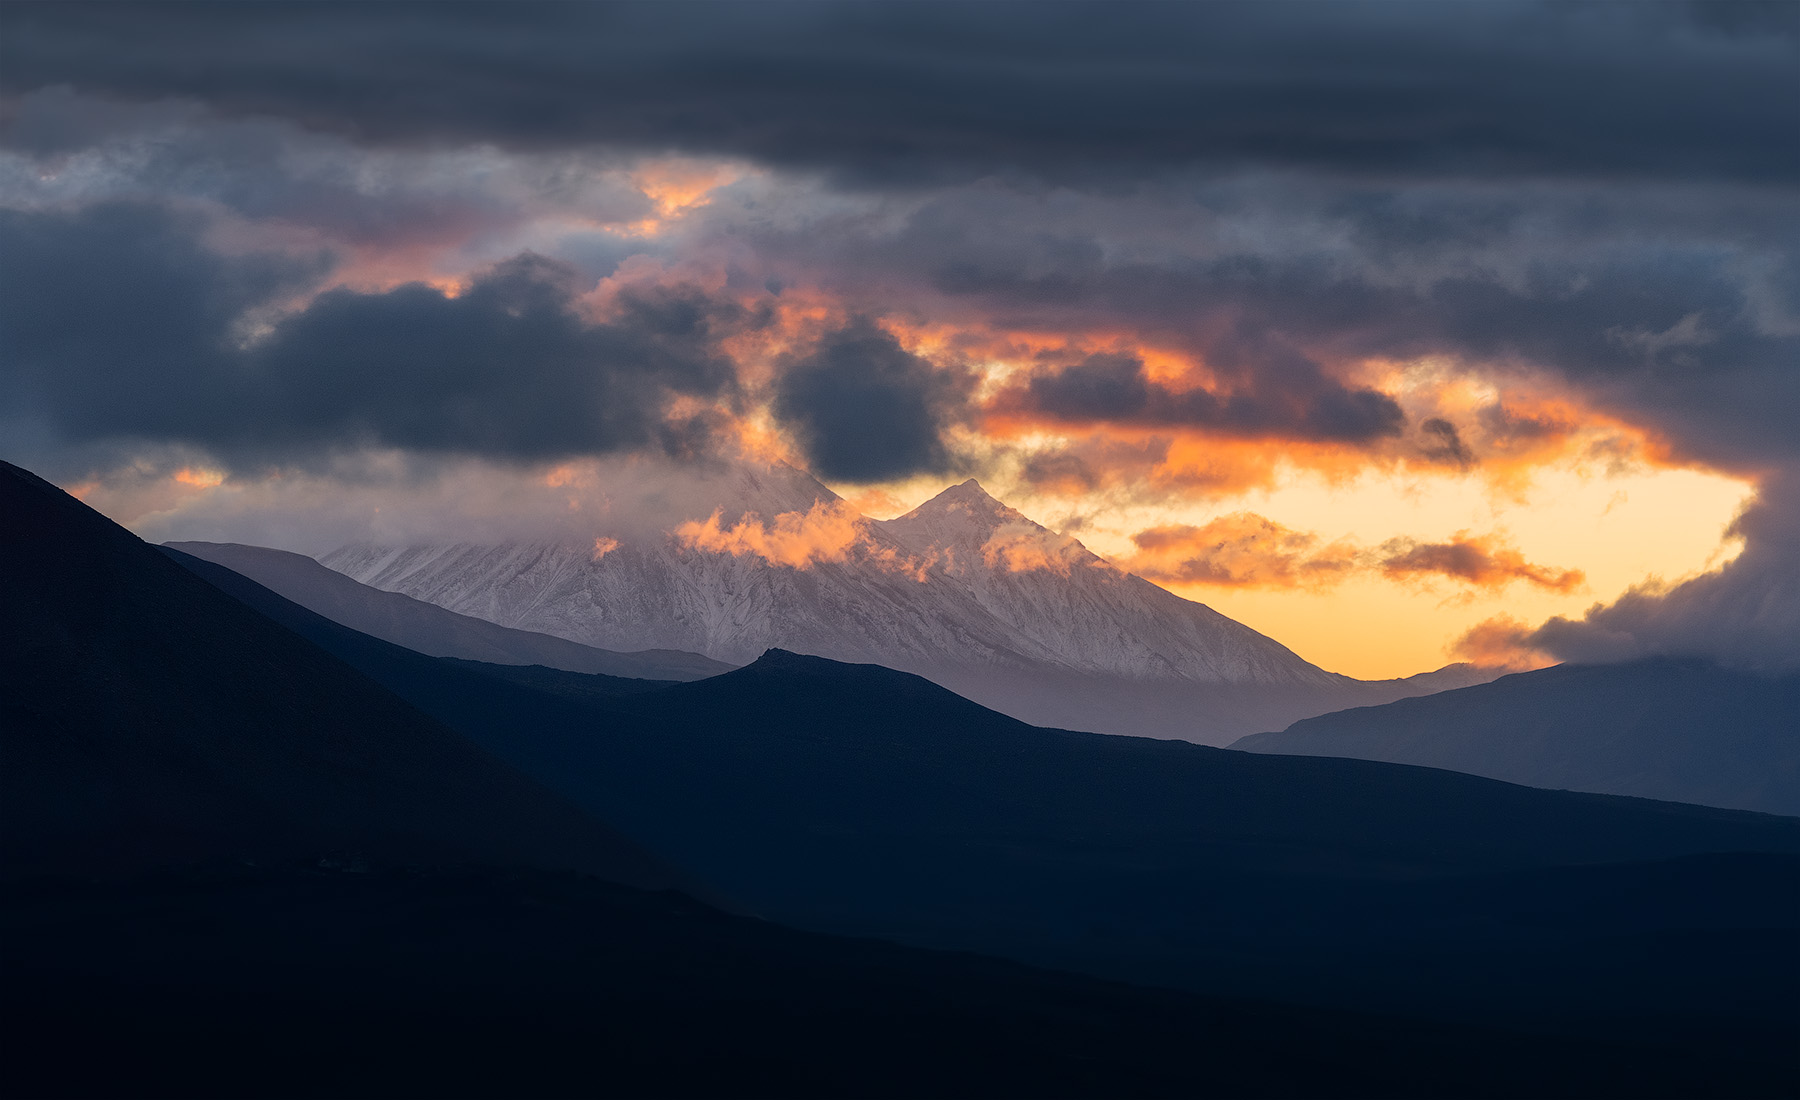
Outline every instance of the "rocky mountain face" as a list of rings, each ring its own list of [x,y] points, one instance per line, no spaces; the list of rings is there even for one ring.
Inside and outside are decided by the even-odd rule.
[[[344,547],[321,560],[361,583],[489,621],[613,650],[679,649],[740,665],[773,648],[883,665],[925,676],[1005,713],[1043,724],[1217,743],[1345,706],[1379,702],[1489,678],[1453,668],[1438,676],[1373,685],[1321,670],[1265,635],[1124,571],[994,499],[972,480],[950,488],[906,515],[889,521],[870,520],[802,471],[780,466],[735,471],[715,512],[649,535],[598,533],[591,542]]]

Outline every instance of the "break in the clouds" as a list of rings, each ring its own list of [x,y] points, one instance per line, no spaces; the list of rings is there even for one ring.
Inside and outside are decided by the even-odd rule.
[[[1157,503],[1159,527],[1202,529],[1244,506],[1221,497],[1275,488],[1286,471],[1478,480],[1526,501],[1538,470],[1696,467],[1753,481],[1759,494],[1736,526],[1746,548],[1725,570],[1684,585],[1646,582],[1622,601],[1526,630],[1508,643],[1571,657],[1755,644],[1800,662],[1792,544],[1800,438],[1800,17],[1791,3],[1490,3],[1115,4],[5,4],[0,12],[0,416],[17,456],[55,475],[111,484],[109,470],[348,469],[375,452],[507,464],[595,454],[705,456],[722,437],[854,484],[967,472],[1061,498],[1072,515]],[[1384,546],[1382,535],[1352,546],[1353,572],[1573,593],[1581,566],[1475,536]],[[1166,575],[1330,576],[1335,533],[1277,555],[1143,557]]]

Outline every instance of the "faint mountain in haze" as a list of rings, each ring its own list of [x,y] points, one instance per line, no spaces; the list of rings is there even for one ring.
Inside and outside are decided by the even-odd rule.
[[[570,671],[657,680],[682,681],[704,678],[737,667],[696,654],[666,649],[624,653],[600,649],[546,634],[517,630],[447,610],[434,604],[365,586],[301,554],[253,546],[200,542],[176,542],[165,545],[233,569],[297,603],[356,630],[429,655],[517,665],[538,665]]]
[[[1724,669],[1696,660],[1661,658],[1616,665],[1557,667],[1508,676],[1484,685],[1302,720],[1282,731],[1246,736],[1231,747],[1262,753],[1360,758],[1449,769],[1532,786],[1628,795],[1800,816],[1800,675],[1770,676]]]
[[[6,838],[0,874],[126,874],[206,860],[309,858],[336,852],[389,861],[447,863],[475,860],[590,871],[624,882],[665,887],[678,880],[662,863],[339,660],[226,595],[62,491],[14,465],[0,463],[0,574],[7,578],[7,597],[0,601],[0,666],[7,680],[0,702],[0,828]]]
[[[1462,665],[1403,680],[1365,682],[1324,671],[1246,626],[1131,575],[992,498],[973,480],[951,488],[902,518],[871,521],[801,470],[777,466],[738,469],[716,490],[717,510],[655,534],[599,534],[593,542],[344,547],[320,560],[361,583],[500,624],[615,650],[676,649],[740,665],[772,647],[912,671],[1013,716],[1043,724],[1216,743],[1327,711],[1479,682],[1498,673]]]

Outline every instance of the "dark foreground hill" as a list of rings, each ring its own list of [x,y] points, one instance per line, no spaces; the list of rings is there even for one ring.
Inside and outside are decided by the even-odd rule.
[[[236,856],[288,858],[354,851],[369,859],[420,862],[482,861],[587,871],[625,882],[664,887],[678,877],[634,845],[337,659],[193,576],[156,550],[56,488],[15,466],[0,463],[0,574],[7,583],[0,609],[0,832],[0,878],[39,873],[126,873]]]
[[[1651,1035],[1679,1050],[1725,1035],[1762,1054],[1796,1020],[1790,992],[1800,969],[1800,821],[1692,806],[1525,788],[1454,773],[1366,762],[1259,756],[1179,743],[1038,729],[995,714],[910,675],[775,652],[746,668],[698,683],[671,685],[425,658],[330,623],[217,566],[189,558],[188,566],[339,654],[388,686],[698,874],[749,910],[799,926],[971,950],[1191,990],[1452,1018],[1617,1041]]]
[[[1563,666],[1510,676],[1489,684],[1307,719],[1278,732],[1246,736],[1231,747],[1255,752],[1360,758],[1444,768],[1532,786],[1631,795],[1800,816],[1800,673],[1777,676],[1727,670],[1696,660],[1659,658],[1612,666]]]
[[[1673,1046],[1638,1037],[1581,1040],[1372,1014],[1335,1012],[1138,988],[966,955],[810,934],[720,913],[675,894],[636,891],[577,876],[503,870],[354,870],[267,866],[169,874],[129,884],[37,883],[15,886],[0,909],[0,1020],[9,1054],[0,1063],[0,1091],[12,1096],[675,1097],[1665,1097],[1769,1095],[1783,1088],[1784,1068],[1764,1044],[1720,1036]]]
[[[1719,1037],[1674,1049],[1638,1038],[1601,1041],[1141,989],[970,956],[789,930],[692,901],[539,867],[572,866],[640,882],[667,881],[670,873],[551,792],[534,786],[324,650],[206,583],[43,483],[13,468],[0,469],[0,564],[11,582],[0,628],[5,670],[5,872],[0,888],[0,1091],[15,1096],[920,1096],[1391,1096],[1512,1095],[1551,1080],[1569,1094],[1691,1092],[1694,1085],[1751,1095],[1781,1076],[1756,1042],[1721,1075]],[[526,688],[332,626],[339,648],[447,701],[459,683],[482,728],[525,738],[543,714],[478,709],[521,699],[561,708],[656,694],[657,683],[512,669],[525,682],[551,676],[554,692]],[[228,572],[193,560],[294,622],[325,622]],[[719,837],[741,824],[697,790],[684,805]],[[567,709],[621,736],[657,732]]]
[[[775,653],[745,671],[682,685],[433,659],[335,625],[212,563],[181,559],[211,586],[41,482],[7,468],[5,566],[37,583],[6,608],[6,870],[0,904],[0,1088],[9,1094],[120,1095],[1766,1095],[1790,1092],[1800,823],[1760,815],[1522,789],[1464,776],[1363,762],[1297,760],[1035,729],[993,714],[908,675]],[[622,877],[680,865],[742,907],[813,929],[792,931],[685,900],[532,868],[588,865]],[[1187,989],[1162,992],[918,948],[935,943]],[[605,820],[662,857],[649,861],[593,819]],[[913,944],[844,941],[819,931],[858,931]],[[557,790],[535,788],[470,740]]]
[[[671,650],[615,652],[532,631],[518,630],[468,616],[395,592],[368,587],[301,554],[254,546],[182,541],[169,547],[222,565],[248,577],[292,601],[351,628],[428,655],[516,665],[542,665],[563,670],[644,679],[690,681],[721,673],[736,667],[698,654]]]

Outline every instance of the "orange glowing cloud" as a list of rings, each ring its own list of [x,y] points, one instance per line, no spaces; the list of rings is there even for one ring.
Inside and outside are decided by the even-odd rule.
[[[175,481],[184,485],[203,489],[216,487],[224,482],[224,475],[218,471],[185,467],[176,471],[172,476]]]
[[[749,513],[727,528],[721,523],[722,511],[716,509],[707,520],[683,522],[670,533],[678,545],[692,550],[743,557],[757,557],[770,564],[804,570],[815,564],[845,561],[855,554],[862,560],[924,581],[927,564],[902,556],[895,549],[877,544],[871,536],[868,522],[844,501],[817,502],[809,510],[778,513],[766,525],[757,513]]]
[[[628,223],[602,225],[606,231],[626,236],[653,236],[663,231],[668,223],[711,203],[711,193],[743,177],[746,170],[737,165],[680,158],[664,158],[644,163],[631,173],[630,182],[651,204],[656,216]]]
[[[652,203],[661,219],[672,218],[709,204],[711,192],[737,181],[745,173],[736,165],[681,159],[663,159],[650,162],[640,167],[633,175],[633,182]]]
[[[1422,543],[1409,539],[1392,539],[1381,546],[1380,569],[1391,578],[1412,578],[1424,576],[1443,576],[1481,587],[1500,587],[1515,581],[1524,581],[1545,590],[1563,593],[1577,591],[1586,584],[1586,576],[1581,570],[1545,567],[1527,561],[1520,552],[1491,537],[1472,536],[1464,530],[1446,542]]]
[[[1520,671],[1546,667],[1556,663],[1554,658],[1528,643],[1532,630],[1524,621],[1510,616],[1496,616],[1477,624],[1462,635],[1450,648],[1451,654],[1479,665],[1504,667]]]
[[[1027,524],[1007,524],[998,528],[982,547],[982,557],[986,566],[1003,568],[1010,572],[1045,571],[1067,577],[1076,566],[1105,566],[1103,562],[1074,539]]]
[[[1134,572],[1155,580],[1233,587],[1325,589],[1358,574],[1374,573],[1400,582],[1444,578],[1475,588],[1497,589],[1520,580],[1547,591],[1565,593],[1579,590],[1587,581],[1581,570],[1551,568],[1527,561],[1521,553],[1494,536],[1473,536],[1464,531],[1443,542],[1423,542],[1408,538],[1393,538],[1374,548],[1360,547],[1346,538],[1325,543],[1319,535],[1290,528],[1251,512],[1237,512],[1214,520],[1203,526],[1169,525],[1146,529],[1131,537],[1137,551],[1122,563]]]
[[[1139,552],[1126,563],[1131,570],[1152,579],[1231,586],[1283,587],[1313,587],[1334,584],[1361,565],[1362,552],[1342,539],[1325,546],[1318,535],[1292,529],[1251,512],[1238,512],[1215,519],[1204,526],[1170,525],[1147,529],[1131,537]]]
[[[620,545],[619,541],[610,537],[601,536],[594,539],[592,561],[599,561],[609,553],[617,549]]]

